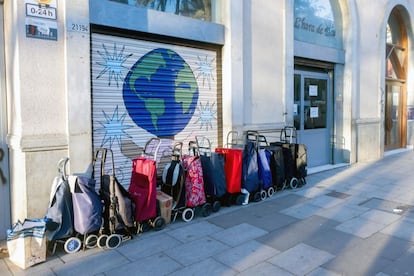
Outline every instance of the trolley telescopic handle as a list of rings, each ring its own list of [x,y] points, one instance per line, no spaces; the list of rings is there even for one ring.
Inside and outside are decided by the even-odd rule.
[[[197,136],[195,137],[197,146],[199,153],[199,154],[203,153],[201,154],[207,155],[211,155],[211,143],[209,139],[207,137],[203,136]]]

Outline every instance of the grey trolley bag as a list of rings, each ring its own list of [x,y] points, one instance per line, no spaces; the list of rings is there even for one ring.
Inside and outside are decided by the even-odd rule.
[[[133,238],[133,234],[137,231],[134,217],[135,205],[128,192],[118,181],[115,175],[115,166],[113,153],[111,149],[99,148],[95,150],[93,167],[97,166],[98,161],[100,164],[100,185],[99,194],[104,206],[103,217],[103,226],[98,241],[98,247],[103,248],[108,248],[113,249],[119,246],[122,241],[128,240]],[[113,174],[105,174],[105,166],[108,152],[110,153],[111,159],[111,164],[110,168]]]
[[[60,242],[65,243],[65,239],[70,238],[74,232],[73,211],[72,194],[71,194],[66,172],[66,168],[69,158],[63,158],[58,163],[58,174],[53,180],[48,208],[45,217],[51,219],[47,222],[46,229],[46,236],[52,247],[51,253],[54,254],[56,249],[57,243]]]

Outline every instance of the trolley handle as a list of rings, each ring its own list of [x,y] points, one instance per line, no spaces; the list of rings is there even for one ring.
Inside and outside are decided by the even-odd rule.
[[[148,140],[147,141],[144,147],[143,154],[144,157],[152,157],[153,160],[157,161],[158,153],[159,150],[161,145],[161,139],[156,137],[153,137]],[[149,148],[151,148],[151,151],[149,151]]]
[[[203,136],[199,137],[200,136],[197,136],[195,137],[198,150],[199,154],[201,154],[201,153],[207,156],[211,156],[211,143],[209,139],[207,137]]]
[[[289,143],[293,143],[293,142],[297,143],[297,132],[295,127],[293,126],[285,126],[280,133],[280,141],[282,142]]]
[[[67,170],[67,166],[69,159],[67,156],[66,158],[62,158],[62,159],[58,161],[57,168],[58,168],[58,172],[61,176],[64,181],[67,181],[68,177]]]
[[[175,143],[172,150],[172,155],[173,159],[175,159],[179,161],[181,158],[182,154],[183,142],[175,142]]]
[[[115,178],[115,164],[114,157],[112,149],[104,148],[96,148],[93,162],[92,167],[93,167],[93,171],[95,170],[95,166],[97,161],[100,160],[100,173],[101,179],[105,173],[104,171],[106,162],[107,160],[107,153],[109,152],[111,156],[112,174]]]

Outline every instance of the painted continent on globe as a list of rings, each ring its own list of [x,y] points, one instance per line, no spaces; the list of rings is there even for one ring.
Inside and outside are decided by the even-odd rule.
[[[123,95],[124,103],[129,115],[138,126],[159,137],[171,137],[182,131],[187,125],[194,114],[199,94],[198,85],[192,70],[182,57],[172,50],[162,48],[158,48],[149,52],[140,58],[133,66],[127,75],[124,82],[123,89]]]

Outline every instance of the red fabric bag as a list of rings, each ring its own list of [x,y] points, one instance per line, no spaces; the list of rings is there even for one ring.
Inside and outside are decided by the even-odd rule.
[[[131,180],[130,185],[128,191],[135,203],[135,220],[138,222],[142,222],[152,218],[156,218],[156,180],[157,174],[156,165],[156,161],[154,160],[143,157],[138,157],[132,161],[132,169]]]
[[[242,149],[222,148],[216,148],[215,151],[224,154],[225,158],[224,166],[226,178],[227,190],[228,193],[239,193],[241,190],[242,166]]]
[[[202,168],[201,162],[199,156],[192,156],[186,155],[182,157],[183,161],[183,166],[186,173],[185,185],[186,195],[186,207],[194,207],[199,206],[206,203],[206,199],[204,189],[203,173]]]

